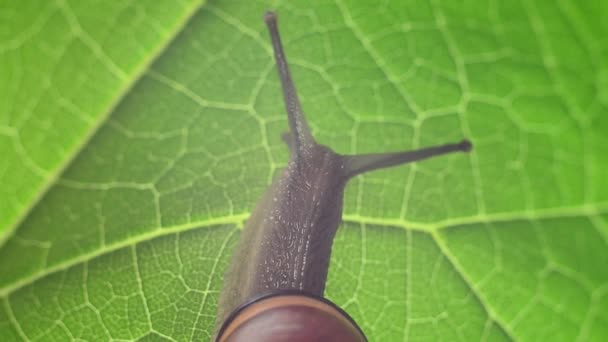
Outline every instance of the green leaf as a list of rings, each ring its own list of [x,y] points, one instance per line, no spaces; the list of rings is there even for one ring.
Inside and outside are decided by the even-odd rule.
[[[89,5],[61,2],[4,11],[12,24],[0,34],[0,63],[7,72],[0,82],[1,104],[0,147],[3,188],[0,203],[0,225],[6,234],[0,252],[0,340],[208,340],[213,328],[217,299],[225,270],[243,223],[266,187],[286,163],[288,152],[278,136],[288,128],[267,34],[261,18],[265,9],[276,8],[291,68],[314,136],[341,153],[399,150],[470,138],[476,146],[470,155],[456,155],[365,175],[348,184],[343,222],[334,245],[326,294],[355,318],[372,341],[441,340],[604,341],[608,336],[608,259],[608,45],[607,6],[603,1],[511,2],[326,2],[311,9],[306,1],[271,3],[217,0],[195,11],[199,4]]]
[[[177,2],[163,0],[145,6],[134,3],[111,2],[94,4],[78,1],[43,1],[13,1],[0,4],[0,17],[4,24],[0,31],[0,66],[3,75],[0,84],[0,154],[4,157],[0,169],[0,179],[3,185],[0,191],[0,242],[10,235],[49,187],[60,177],[61,172],[81,150],[120,100],[147,69],[152,61],[200,5],[201,0]]]

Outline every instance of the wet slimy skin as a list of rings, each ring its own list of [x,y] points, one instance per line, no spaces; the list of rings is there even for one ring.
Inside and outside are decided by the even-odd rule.
[[[322,297],[324,292],[333,240],[341,221],[344,189],[349,179],[355,176],[372,170],[400,165],[454,152],[469,152],[473,146],[467,139],[457,143],[424,148],[419,150],[388,153],[353,155],[343,155],[336,153],[330,148],[316,142],[305,119],[291,76],[278,31],[276,14],[269,12],[264,17],[271,36],[278,72],[282,85],[283,93],[290,129],[283,137],[290,150],[290,160],[282,175],[270,187],[256,206],[244,229],[224,281],[224,286],[220,297],[217,319],[218,327],[237,306],[264,293],[286,290],[296,290]]]

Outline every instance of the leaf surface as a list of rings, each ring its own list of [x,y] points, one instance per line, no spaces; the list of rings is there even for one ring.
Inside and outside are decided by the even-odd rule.
[[[97,3],[59,1],[55,2],[17,1],[0,4],[0,9],[3,26],[0,32],[0,65],[3,75],[0,84],[0,151],[3,161],[0,165],[0,180],[3,185],[0,190],[0,243],[7,238],[75,156],[80,153],[90,137],[104,121],[121,99],[172,37],[196,10],[202,1],[157,1],[146,6],[131,2]]]
[[[89,93],[81,86],[70,88],[74,99],[90,96],[85,102],[96,102],[95,124],[81,124],[80,133],[41,137],[40,128],[23,127],[23,131],[39,139],[35,155],[49,156],[44,175],[58,175],[16,182],[20,158],[20,150],[9,142],[2,147],[17,162],[2,163],[5,184],[29,189],[26,197],[4,196],[0,208],[10,213],[2,224],[8,228],[23,211],[28,213],[0,248],[0,340],[111,340],[186,341],[209,340],[224,272],[245,220],[264,190],[285,164],[288,152],[278,136],[288,127],[269,42],[261,17],[266,8],[276,8],[291,69],[314,136],[341,153],[363,153],[413,148],[468,138],[476,145],[471,155],[456,155],[365,175],[350,182],[345,195],[344,222],[335,241],[326,294],[359,322],[371,341],[504,340],[602,341],[608,332],[608,204],[608,120],[607,7],[601,2],[384,2],[375,5],[342,1],[310,7],[306,2],[270,3],[214,0],[198,10],[149,68],[127,73],[134,86],[128,89],[124,80],[93,83],[104,95]],[[27,102],[14,100],[6,105],[7,111],[34,113],[36,118],[53,117]],[[124,46],[137,46],[138,39],[119,42],[115,55],[152,60],[155,48],[143,49],[138,58],[128,55]],[[0,136],[12,140],[12,121],[7,120]],[[80,55],[66,52],[60,63],[77,63]],[[102,104],[118,102],[105,121]],[[50,157],[51,144],[60,145],[64,152]],[[16,90],[13,82],[3,78],[0,87]],[[101,8],[92,17],[113,17]],[[99,69],[100,77],[112,77],[111,71]],[[33,61],[21,69],[35,69]],[[103,47],[100,37],[90,39]],[[45,193],[45,181],[53,184]]]

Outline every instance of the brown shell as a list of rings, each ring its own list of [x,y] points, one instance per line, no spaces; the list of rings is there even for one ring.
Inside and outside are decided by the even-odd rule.
[[[216,339],[220,342],[254,342],[261,341],[276,342],[283,341],[287,342],[330,341],[363,342],[367,339],[348,315],[327,301],[303,295],[293,294],[295,295],[283,295],[266,298],[255,302],[241,309],[221,332],[221,336]]]

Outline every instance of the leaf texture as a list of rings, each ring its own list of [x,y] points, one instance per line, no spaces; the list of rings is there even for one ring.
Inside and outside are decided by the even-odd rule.
[[[372,341],[506,340],[602,341],[608,337],[608,138],[608,47],[607,5],[602,2],[394,1],[371,3],[345,1],[310,3],[304,1],[256,2],[216,0],[206,3],[84,4],[60,1],[40,8],[28,1],[4,6],[11,25],[0,33],[0,63],[7,72],[0,82],[0,139],[2,194],[0,204],[0,341],[92,340],[195,341],[210,339],[223,275],[245,220],[266,187],[286,163],[288,152],[278,136],[288,127],[269,42],[261,17],[266,9],[275,8],[296,85],[315,137],[341,153],[363,153],[413,148],[470,138],[476,147],[469,156],[458,155],[364,175],[351,182],[346,190],[344,222],[335,240],[326,295],[352,314]]]

